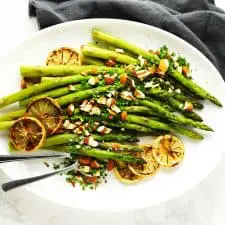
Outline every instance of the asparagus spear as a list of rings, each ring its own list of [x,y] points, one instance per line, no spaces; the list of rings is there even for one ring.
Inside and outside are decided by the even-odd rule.
[[[18,118],[24,115],[25,114],[25,110],[23,109],[20,110],[9,112],[5,114],[0,116],[0,121],[10,121]]]
[[[92,135],[95,140],[101,142],[117,141],[118,142],[127,142],[132,143],[139,142],[139,140],[134,134],[130,135],[121,133],[116,133],[118,134],[110,134],[100,135],[94,134]]]
[[[141,55],[149,60],[149,61],[154,62],[157,64],[159,61],[159,57],[145,50],[140,48],[135,45],[128,42],[124,40],[99,31],[95,29],[92,32],[92,36],[95,38],[100,40],[130,51],[138,55]],[[218,99],[217,99],[204,89],[193,82],[193,81],[186,78],[176,70],[171,70],[170,72],[169,70],[169,75],[174,78],[191,91],[204,98],[209,100],[215,104],[219,106],[222,106]]]
[[[147,133],[155,134],[156,132],[157,134],[160,133],[148,127],[141,126],[136,124],[131,123],[122,121],[104,121],[104,125],[105,124],[112,127],[123,128],[130,130],[134,130],[138,132]]]
[[[174,131],[178,133],[196,140],[200,140],[204,138],[199,134],[191,130],[189,130],[186,128],[184,128],[168,124],[162,123],[164,122],[156,121],[155,119],[155,121],[145,117],[133,115],[128,115],[127,118],[127,120],[133,123],[139,124],[145,126],[157,129],[160,129],[171,132]]]
[[[91,86],[86,85],[82,85],[78,84],[77,85],[73,85],[69,87],[62,87],[45,92],[41,94],[37,95],[33,97],[28,98],[21,101],[20,101],[19,105],[22,107],[27,106],[32,100],[43,97],[50,97],[54,98],[66,95],[70,93],[79,91],[87,89],[87,88]]]
[[[189,96],[194,99],[201,100],[205,99],[195,93],[191,91],[184,86],[179,82],[177,80],[170,76],[169,75],[166,79],[175,87],[181,90],[182,92],[182,94],[183,92],[185,96]]]
[[[192,103],[194,107],[194,108],[199,109],[203,109],[203,107],[204,107],[202,103],[195,101],[194,99],[181,94],[175,93],[173,95],[174,98],[180,101],[184,101],[183,102],[187,101]]]
[[[173,108],[168,104],[166,104],[166,103],[159,100],[154,99],[154,98],[149,97],[145,98],[149,101],[150,101],[155,104],[159,105],[165,109],[166,110],[171,111],[169,112],[174,112],[174,108]]]
[[[69,118],[70,120],[74,121],[78,120],[87,121],[87,122],[91,120],[92,120],[103,123],[104,124],[112,127],[123,128],[130,130],[134,130],[139,132],[150,133],[156,132],[150,128],[149,128],[142,126],[138,125],[123,121],[109,121],[108,118],[107,118],[103,116],[92,116],[82,115],[78,113],[77,115],[74,114],[73,116]]]
[[[172,107],[173,107],[184,114],[187,117],[197,121],[203,121],[202,117],[195,112],[194,111],[190,112],[186,111],[184,108],[184,104],[178,100],[174,99],[176,98],[169,97],[167,100]]]
[[[0,124],[0,130],[4,130],[8,129],[13,125],[15,121],[1,121]]]
[[[145,114],[151,116],[159,116],[159,114],[158,113],[154,111],[149,109],[148,107],[142,106],[126,106],[121,108],[123,109],[121,110],[128,112],[128,113],[141,114]]]
[[[184,109],[184,103],[181,102],[173,97],[172,93],[169,93],[163,90],[151,89],[146,93],[149,93],[151,95],[163,100],[163,101],[167,101],[170,105],[170,106],[179,111],[183,113],[185,116],[197,121],[203,121],[201,117],[197,113],[193,112],[189,112]]]
[[[83,73],[92,74],[98,74],[103,72],[106,71],[106,72],[113,71],[117,72],[122,70],[119,68],[115,68],[103,66],[90,65],[74,66],[76,65],[71,66],[65,65],[57,65],[53,66],[21,66],[20,68],[20,72],[21,76],[26,77],[36,77],[55,76],[66,76],[74,74],[79,74]]]
[[[7,96],[0,98],[0,108],[2,108],[3,107],[24,99],[38,94],[42,92],[56,87],[78,82],[89,78],[86,76],[78,75],[73,77],[63,77],[55,79],[54,80],[43,83],[37,84],[22,90],[16,92]]]
[[[85,90],[70,94],[60,97],[56,99],[59,104],[63,106],[64,105],[66,105],[70,103],[78,102],[84,99],[92,96],[98,94],[105,92],[106,92],[111,89],[114,88],[112,85],[108,85],[108,86],[101,87],[97,87],[92,89]]]
[[[112,45],[110,45],[101,41],[97,40],[98,43],[92,42],[88,42],[87,45],[89,46],[101,48],[106,49],[113,51],[115,51],[119,53],[127,55],[133,57],[135,57],[135,55],[130,52],[126,51],[127,50],[121,49],[120,49]],[[119,50],[120,52],[117,51]],[[122,52],[120,51],[122,50]]]
[[[128,122],[141,125],[144,126],[149,127],[153,129],[169,131],[170,131],[173,129],[170,127],[171,126],[162,122],[150,119],[145,117],[128,114],[126,119]]]
[[[222,106],[222,104],[217,98],[213,96],[207,91],[198,85],[192,80],[185,77],[180,73],[176,70],[170,70],[168,74],[172,77],[176,79],[178,81],[184,86],[198,95],[204,98],[209,100],[215,104],[219,106]]]
[[[202,140],[205,138],[200,134],[198,133],[188,129],[185,127],[181,127],[173,125],[171,125],[172,129],[176,132],[185,136],[189,137],[194,140]]]
[[[105,42],[118,47],[129,51],[137,55],[141,55],[146,58],[150,60],[152,62],[158,62],[159,60],[159,59],[156,55],[152,54],[145,50],[136,46],[136,45],[130,43],[120,38],[107,34],[95,29],[93,29],[92,32],[92,37],[94,38]]]
[[[80,148],[75,147],[77,146],[53,146],[54,150],[58,151],[69,152],[72,154],[79,155],[94,157],[100,159],[106,159],[117,160],[127,162],[132,162],[145,163],[145,160],[141,158],[134,157],[129,155],[115,152],[103,150],[102,149],[94,148],[83,146]]]
[[[147,100],[138,100],[138,103],[147,107],[148,107],[156,112],[158,112],[158,114],[164,117],[170,121],[177,124],[184,125],[189,125],[193,127],[208,131],[214,131],[210,127],[200,122],[191,120],[191,119],[176,115],[170,112],[159,105]]]
[[[188,101],[192,103],[194,107],[198,109],[202,109],[203,107],[203,105],[192,98],[186,96],[181,93],[178,93],[174,92],[170,93],[165,90],[160,89],[156,88],[152,88],[150,89],[146,92],[145,93],[150,95],[165,99],[166,100],[170,97],[172,97],[180,101],[184,101],[182,102]]]
[[[101,142],[103,143],[99,143],[99,148],[110,150],[121,151],[125,151],[138,152],[142,152],[143,150],[143,149],[136,145],[131,145],[123,144],[112,142],[103,142],[105,143]]]
[[[168,124],[167,124],[163,122],[158,118],[152,118],[154,117],[149,118],[133,115],[128,115],[127,118],[127,122],[125,121],[108,121],[106,117],[101,116],[97,117],[93,117],[81,115],[77,114],[79,115],[74,115],[69,119],[73,120],[77,120],[80,119],[83,121],[89,121],[91,117],[94,121],[98,121],[109,126],[116,127],[121,127],[125,128],[129,130],[134,130],[138,132],[150,133],[152,135],[159,135],[166,132],[174,131],[178,133],[196,140],[200,140],[204,138],[202,136],[196,132],[176,125]]]
[[[82,54],[85,56],[94,57],[102,59],[107,59],[105,60],[112,59],[113,59],[120,63],[129,64],[133,64],[137,63],[137,59],[134,58],[129,56],[118,53],[117,53],[114,51],[104,49],[90,46],[87,45],[82,47]]]
[[[82,139],[82,137],[76,134],[66,133],[62,133],[64,134],[58,134],[47,138],[45,143],[43,147],[47,147],[55,145],[73,143],[80,143],[80,142]],[[92,135],[94,139],[95,140],[100,142],[105,141],[110,141],[127,142],[136,142],[139,140],[134,136],[122,134],[110,134],[100,135],[94,134]]]
[[[88,56],[82,58],[82,64],[87,65],[91,65],[104,66],[104,62],[100,60],[96,59],[92,57],[86,57]]]

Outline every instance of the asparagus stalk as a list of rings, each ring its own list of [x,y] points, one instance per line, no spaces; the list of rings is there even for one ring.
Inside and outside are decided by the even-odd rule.
[[[159,116],[159,114],[158,113],[154,111],[149,109],[148,107],[142,106],[126,106],[121,108],[123,109],[121,110],[128,112],[128,113],[141,114],[145,114],[151,116]]]
[[[90,121],[90,119],[103,123],[105,125],[107,125],[112,127],[123,128],[130,130],[134,130],[138,132],[148,133],[155,134],[155,133],[158,134],[159,132],[160,131],[156,131],[148,127],[141,126],[136,124],[134,124],[124,121],[112,121],[108,120],[108,118],[101,116],[91,116],[76,114],[78,115],[74,115],[71,117],[69,118],[73,121],[79,120],[86,121]]]
[[[25,111],[26,110],[22,109],[20,110],[9,112],[5,114],[0,116],[0,121],[10,121],[18,118],[23,116],[25,113]]]
[[[205,138],[200,134],[198,133],[188,129],[186,127],[182,127],[171,125],[172,129],[176,132],[185,136],[189,137],[194,140],[202,140]]]
[[[198,85],[192,80],[185,77],[180,73],[176,70],[171,70],[173,71],[169,71],[169,75],[178,81],[184,86],[190,90],[191,91],[204,98],[209,100],[213,103],[217,105],[222,107],[222,103],[215,97],[213,96],[207,91]]]
[[[15,121],[1,121],[0,124],[0,130],[4,130],[8,129],[13,125]]]
[[[138,100],[138,103],[145,106],[150,108],[151,109],[156,112],[163,117],[174,123],[182,125],[189,125],[193,127],[208,131],[214,131],[210,127],[198,121],[194,121],[188,118],[184,118],[186,117],[176,115],[170,112],[159,105],[147,100]]]
[[[149,133],[153,134],[155,133],[159,134],[156,131],[148,127],[141,126],[136,124],[128,123],[130,122],[114,121],[104,121],[104,124],[108,125],[108,126],[120,128],[124,128],[128,130],[134,130],[138,132],[147,133]]]
[[[149,61],[154,62],[157,64],[159,61],[159,57],[141,48],[137,47],[137,46],[126,41],[120,38],[115,37],[105,33],[99,31],[95,29],[92,32],[92,36],[95,38],[118,47],[125,49],[136,54],[137,55],[141,55],[149,60]],[[204,98],[209,100],[215,104],[219,106],[223,106],[222,105],[218,99],[217,99],[204,89],[193,82],[193,81],[186,78],[176,70],[171,70],[170,72],[169,70],[169,75],[174,78],[191,91]]]
[[[151,91],[151,88],[148,92],[149,94],[161,99],[164,101],[167,101],[170,105],[172,107],[176,110],[177,110],[183,113],[185,116],[197,121],[203,121],[201,117],[201,116],[194,112],[189,112],[184,109],[184,103],[181,102],[173,97],[172,93],[169,93],[163,90],[152,89]]]
[[[198,100],[202,100],[205,99],[195,93],[191,91],[188,89],[175,79],[173,77],[169,76],[168,78],[167,76],[167,80],[175,87],[181,90],[184,95],[189,97],[189,96],[194,99]]]
[[[196,140],[200,140],[204,138],[199,134],[191,130],[189,130],[186,128],[184,128],[172,125],[166,124],[162,122],[158,121],[155,120],[155,121],[145,117],[133,115],[128,115],[127,118],[127,120],[133,123],[139,124],[145,126],[157,129],[159,129],[171,132],[174,131],[178,133]]]
[[[113,150],[118,151],[125,151],[138,152],[142,152],[143,150],[142,148],[136,145],[131,145],[123,144],[112,142],[106,142],[102,143],[99,143],[99,148],[100,148],[113,151]]]
[[[87,45],[89,46],[101,48],[106,49],[113,51],[119,52],[117,51],[119,48],[112,45],[110,45],[101,41],[97,40],[98,42],[99,43],[92,42],[88,42]],[[130,52],[126,51],[127,50],[122,49],[123,53],[121,53],[129,56],[134,57],[136,56]]]
[[[162,99],[166,100],[170,97],[172,97],[180,101],[184,101],[182,102],[188,101],[192,103],[194,107],[198,109],[202,109],[203,107],[203,105],[192,98],[186,96],[180,93],[178,93],[174,92],[170,93],[165,90],[160,89],[156,88],[152,88],[150,89],[146,92],[144,93],[161,98],[164,98]]]
[[[131,163],[132,162],[145,163],[145,160],[141,158],[134,157],[129,155],[115,152],[103,150],[101,149],[82,146],[82,148],[78,148],[75,146],[53,146],[56,151],[70,152],[71,154],[87,156],[94,157],[100,159],[106,159],[117,160]]]
[[[190,112],[186,111],[184,108],[184,104],[178,100],[174,99],[176,98],[169,97],[167,100],[172,107],[173,107],[184,114],[187,117],[197,121],[203,121],[202,117],[195,112],[194,111]]]
[[[170,131],[173,129],[170,127],[171,126],[162,122],[150,119],[145,117],[128,114],[126,119],[128,122],[141,125],[144,126],[149,127],[153,129],[168,131]]]
[[[184,101],[182,102],[188,101],[192,103],[194,107],[194,108],[199,109],[203,109],[203,107],[204,107],[202,103],[195,101],[194,99],[181,94],[175,93],[173,95],[174,98],[180,101]]]
[[[102,60],[96,59],[92,57],[86,57],[88,56],[82,58],[82,64],[87,65],[91,65],[104,66],[104,62]]]
[[[63,144],[76,143],[80,143],[83,137],[76,134],[66,133],[62,133],[64,134],[58,134],[47,138],[45,143],[43,147],[47,147],[55,145]],[[138,140],[135,136],[131,135],[119,134],[110,134],[100,135],[94,134],[92,135],[95,140],[101,142],[106,141],[106,142],[110,141],[127,142],[137,142]]]
[[[150,133],[152,135],[160,135],[163,133],[173,131],[196,140],[200,140],[203,139],[203,136],[194,131],[190,130],[186,128],[183,128],[179,126],[170,124],[167,124],[163,122],[158,118],[152,118],[154,117],[149,118],[133,115],[128,115],[127,118],[127,122],[125,121],[109,121],[105,118],[101,116],[99,117],[92,117],[81,115],[77,114],[79,115],[74,115],[69,119],[73,120],[77,120],[80,119],[83,121],[89,121],[91,117],[94,121],[98,121],[101,122],[106,125],[113,127],[121,127],[125,128],[129,130],[134,130],[138,132]]]
[[[122,70],[119,68],[115,68],[103,66],[90,65],[86,65],[78,66],[74,65],[70,66],[66,65],[57,65],[53,66],[21,66],[20,68],[20,72],[21,76],[26,77],[33,77],[58,76],[66,76],[76,74],[86,73],[89,74],[98,74],[104,72],[114,71],[116,72]]]
[[[173,108],[168,104],[166,104],[166,103],[159,100],[154,99],[154,98],[149,97],[145,99],[147,99],[147,100],[152,102],[153,103],[157,105],[159,105],[165,109],[166,110],[171,111],[169,112],[174,112],[174,108]]]
[[[114,51],[108,50],[101,48],[94,47],[86,45],[87,46],[83,46],[82,50],[82,54],[85,56],[94,57],[102,59],[107,59],[105,60],[112,59],[113,59],[120,63],[129,64],[133,64],[137,63],[137,59],[134,58],[129,56],[118,53]]]
[[[87,76],[77,75],[78,76],[70,77],[63,77],[55,79],[54,80],[43,83],[37,84],[22,90],[16,92],[7,96],[0,98],[0,108],[4,107],[11,104],[24,99],[38,94],[44,91],[57,87],[73,83],[76,83],[83,80],[88,79],[88,77]]]
[[[105,92],[106,92],[114,87],[112,85],[108,85],[108,86],[101,87],[97,87],[92,89],[85,90],[70,94],[60,97],[56,99],[59,104],[63,106],[64,105],[66,105],[70,103],[78,102],[84,99],[92,96],[98,94]]]
[[[118,134],[110,134],[100,135],[94,134],[92,135],[95,140],[101,142],[107,142],[111,141],[124,142],[134,143],[139,142],[139,140],[134,134],[130,135],[121,133],[116,133]]]
[[[45,92],[41,94],[37,95],[33,97],[28,98],[21,101],[20,101],[19,105],[22,107],[26,106],[32,101],[35,99],[43,97],[50,97],[54,98],[66,95],[70,93],[79,91],[83,90],[88,89],[89,86],[88,85],[84,85],[76,84],[78,85],[73,85],[70,87],[62,87]]]
[[[95,29],[93,29],[92,32],[92,37],[94,38],[102,41],[120,48],[124,49],[137,55],[141,55],[146,58],[150,60],[152,62],[158,62],[159,60],[159,59],[156,55],[152,54],[145,50],[136,46],[136,45],[130,43],[120,38],[107,34]]]

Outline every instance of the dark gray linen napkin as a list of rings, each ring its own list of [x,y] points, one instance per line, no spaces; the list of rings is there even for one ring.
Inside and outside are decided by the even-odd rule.
[[[63,22],[88,18],[116,18],[132,20],[155,26],[168,31],[178,36],[192,44],[202,52],[219,70],[225,80],[225,12],[214,5],[214,0],[30,0],[29,5],[29,10],[30,16],[36,16],[40,27],[40,29]]]

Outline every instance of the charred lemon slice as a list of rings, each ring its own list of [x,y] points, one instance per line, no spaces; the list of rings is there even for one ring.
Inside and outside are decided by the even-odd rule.
[[[26,110],[26,116],[34,117],[38,119],[44,126],[46,130],[46,134],[49,135],[54,133],[57,131],[58,131],[62,124],[62,110],[58,103],[53,99],[48,97],[43,97],[45,98],[40,98],[33,101],[29,104]]]
[[[142,145],[144,151],[141,153],[139,153],[141,158],[142,158],[147,162],[144,164],[133,163],[128,165],[129,169],[135,174],[139,176],[148,177],[148,176],[152,176],[158,171],[160,167],[159,163],[158,163],[153,155],[152,149],[152,145]]]
[[[163,136],[159,136],[153,143],[153,145],[152,152],[155,159],[161,166],[166,167],[172,167],[177,165],[183,160],[184,156],[184,146],[181,140],[178,138],[174,136],[170,135],[165,135]]]
[[[33,151],[41,147],[44,142],[46,138],[46,132],[44,127],[41,122],[37,119],[32,117],[22,117],[16,121],[10,129],[10,138],[13,145],[16,149],[20,150],[29,151]]]
[[[121,182],[125,184],[134,184],[139,182],[143,179],[142,177],[135,174],[131,171],[127,165],[128,164],[123,164],[123,166],[119,165],[117,165],[114,169],[114,173],[116,178]]]
[[[50,52],[48,56],[46,61],[46,65],[80,65],[81,58],[79,53],[74,49],[66,47],[61,47],[61,48],[53,50],[54,51]]]

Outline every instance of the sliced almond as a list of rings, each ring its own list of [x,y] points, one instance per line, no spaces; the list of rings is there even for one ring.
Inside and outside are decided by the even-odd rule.
[[[134,92],[134,96],[137,98],[141,98],[144,99],[145,98],[145,94],[141,91],[136,89]]]
[[[108,98],[106,102],[106,106],[110,108],[111,106],[112,108],[112,104],[113,106],[116,102],[117,101],[113,98]]]
[[[89,136],[88,139],[88,145],[93,147],[97,147],[98,146],[98,142],[94,140],[95,139],[91,136]]]
[[[107,107],[107,111],[108,111],[110,115],[115,116],[117,115],[114,111],[108,108]]]
[[[185,103],[183,109],[190,112],[193,110],[193,104],[191,102],[185,101]]]
[[[91,77],[90,79],[89,77],[88,83],[93,86],[97,84],[99,81],[97,77]]]
[[[64,124],[63,122],[63,127],[66,129],[68,129],[69,125],[70,125],[70,121],[69,120],[65,120]]]
[[[136,72],[137,79],[138,78],[141,80],[143,80],[150,75],[150,72],[147,70],[140,70]]]
[[[104,105],[106,105],[106,101],[107,101],[106,97],[102,96],[98,99],[97,98],[97,103]]]
[[[124,54],[125,53],[123,49],[119,48],[117,48],[116,47],[115,52],[122,54]]]
[[[76,127],[76,125],[72,123],[70,123],[66,129],[71,130],[75,129]]]
[[[96,106],[92,107],[92,108],[90,112],[90,115],[100,115],[101,113],[101,109],[99,107]]]
[[[135,99],[131,92],[127,91],[122,91],[120,94],[121,98],[126,99],[124,100],[129,100],[130,101],[135,100]]]
[[[159,63],[159,67],[158,67],[160,71],[161,74],[165,74],[167,71],[169,67],[169,63],[168,59],[161,59]]]
[[[112,105],[111,109],[118,114],[119,113],[121,112],[121,109],[117,106],[116,105]]]
[[[71,84],[69,86],[68,84],[68,89],[71,91],[75,91],[76,90],[74,86]]]
[[[72,116],[75,109],[75,108],[74,104],[69,104],[67,107],[67,112],[68,116]]]

